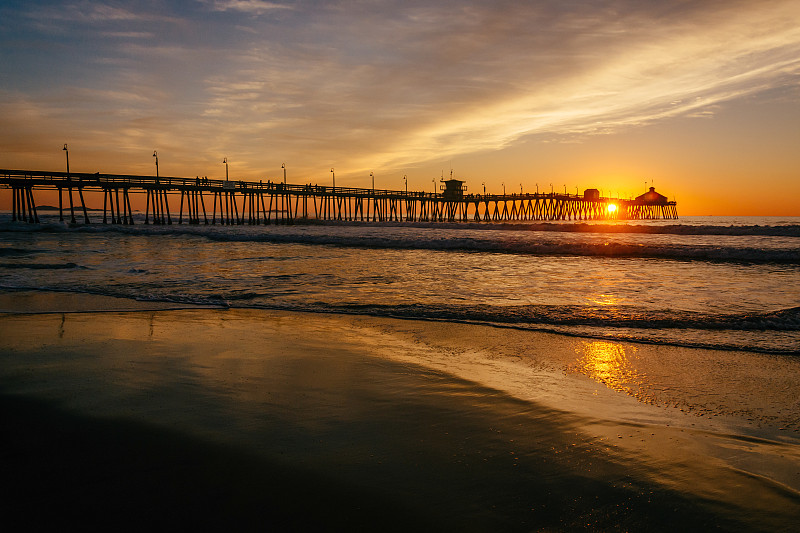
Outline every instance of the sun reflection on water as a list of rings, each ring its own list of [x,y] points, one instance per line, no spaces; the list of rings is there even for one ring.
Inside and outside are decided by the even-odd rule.
[[[616,306],[622,304],[622,299],[614,295],[606,294],[598,294],[587,298],[589,302],[599,306]]]

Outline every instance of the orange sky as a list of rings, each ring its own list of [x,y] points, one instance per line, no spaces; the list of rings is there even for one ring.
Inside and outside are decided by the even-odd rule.
[[[635,196],[644,191],[646,181],[678,203],[680,215],[757,215],[800,216],[800,5],[796,1],[610,2],[536,2],[372,2],[355,6],[346,2],[269,2],[258,0],[212,0],[155,8],[149,2],[23,2],[0,6],[0,168],[64,170],[63,143],[69,143],[71,171],[154,174],[152,150],[158,150],[161,175],[224,177],[223,157],[228,157],[232,179],[278,179],[284,162],[290,182],[328,184],[334,166],[338,186],[371,186],[370,171],[378,188],[403,189],[406,174],[410,189],[432,190],[432,180],[452,172],[473,191],[533,190],[601,188],[608,195]],[[0,208],[10,207],[10,191],[0,191]]]

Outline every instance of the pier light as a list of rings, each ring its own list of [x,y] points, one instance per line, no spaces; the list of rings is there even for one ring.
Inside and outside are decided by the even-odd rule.
[[[372,172],[370,172],[370,176],[372,180],[372,189],[374,195],[375,190],[374,173]]]
[[[158,158],[156,149],[155,151],[154,149],[153,156],[155,160],[156,174],[157,179],[159,177]]]
[[[503,181],[502,185],[503,189],[503,194],[505,197],[506,192],[505,185]]]
[[[284,180],[284,184],[285,186],[287,182],[286,171],[285,163],[282,163],[281,167],[283,170]]]
[[[484,195],[486,195],[486,191],[485,182],[482,182],[483,190]]]
[[[227,157],[224,157],[223,160],[224,165],[225,163],[226,173],[226,181],[230,180],[229,179],[229,174],[228,170],[229,170],[228,166]]]
[[[520,185],[520,193],[522,196],[523,192],[523,187],[521,183]]]
[[[553,185],[551,182],[550,187],[551,185],[551,196],[553,193]]]
[[[538,183],[536,183],[536,192],[537,196],[539,194]]]
[[[63,147],[63,151],[65,151],[66,159],[66,171],[69,178],[70,171],[69,166],[69,154],[68,145],[65,143]]]
[[[335,192],[335,175],[334,168],[331,168],[332,179],[333,183],[333,189]]]
[[[407,176],[408,175],[404,175],[403,179],[404,179],[405,186],[405,190],[406,194],[408,193]]]

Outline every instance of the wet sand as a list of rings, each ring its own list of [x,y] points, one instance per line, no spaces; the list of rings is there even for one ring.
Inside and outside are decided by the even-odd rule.
[[[3,498],[8,524],[19,518],[27,531],[36,527],[93,526],[128,529],[208,527],[234,529],[548,531],[596,530],[669,531],[677,530],[790,531],[800,518],[800,447],[792,412],[760,405],[746,392],[723,395],[711,385],[699,392],[705,371],[736,383],[738,371],[716,372],[700,351],[614,345],[601,354],[625,352],[624,360],[586,362],[597,341],[469,325],[251,310],[206,309],[118,311],[106,301],[103,312],[0,315],[0,392],[4,431]],[[697,361],[696,381],[658,371],[658,366],[681,358]],[[792,363],[766,358],[760,362],[793,372]]]

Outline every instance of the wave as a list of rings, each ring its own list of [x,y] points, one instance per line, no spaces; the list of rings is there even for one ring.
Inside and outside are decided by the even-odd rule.
[[[734,315],[716,315],[668,309],[653,311],[632,307],[619,307],[609,308],[585,306],[524,305],[518,306],[466,305],[450,304],[446,305],[418,304],[383,305],[351,304],[338,305],[317,304],[317,306],[331,312],[389,316],[400,318],[416,318],[492,323],[602,326],[620,328],[661,329],[735,330],[754,331],[800,331],[800,306],[775,312]]]
[[[278,244],[297,244],[380,249],[421,250],[452,252],[505,253],[540,256],[575,256],[621,258],[647,258],[689,261],[730,262],[761,264],[772,264],[800,265],[800,246],[776,247],[741,246],[670,243],[580,242],[541,238],[541,235],[518,233],[511,235],[494,232],[487,234],[472,231],[460,235],[454,231],[432,233],[402,225],[406,231],[375,231],[373,226],[334,226],[321,230],[315,225],[272,228],[245,226],[79,226],[70,228],[62,224],[42,224],[36,231],[56,232],[71,231],[94,233],[114,232],[128,234],[202,238],[219,242],[256,242]],[[441,229],[476,227],[454,224],[429,226]],[[527,228],[537,228],[543,225],[526,225]],[[551,224],[562,228],[566,225]]]
[[[403,304],[389,305],[348,303],[334,304],[327,302],[283,302],[261,294],[244,290],[225,292],[150,294],[133,293],[120,288],[102,289],[85,287],[66,290],[53,289],[57,292],[75,292],[139,300],[219,308],[237,308],[316,313],[327,313],[474,324],[516,329],[545,331],[573,336],[723,350],[747,351],[788,355],[800,355],[800,306],[762,313],[714,314],[669,309],[649,310],[631,306],[602,307],[573,305],[527,305],[505,306],[458,304]],[[15,291],[51,291],[47,288],[15,286],[4,289]]]
[[[800,237],[800,225],[783,225],[779,226],[765,225],[731,225],[727,226],[705,225],[672,224],[668,225],[610,224],[598,224],[575,223],[571,224],[532,224],[525,227],[537,231],[555,231],[601,233],[632,233],[678,235],[715,235],[738,236],[765,236]]]
[[[525,222],[459,223],[426,222],[412,223],[373,223],[369,225],[407,227],[430,227],[454,229],[527,231],[585,233],[634,234],[690,235],[753,236],[800,237],[800,225],[793,224],[779,225],[707,225],[654,223],[650,224],[639,224],[630,222],[606,223],[597,223],[570,221],[560,222]]]
[[[95,287],[49,288],[21,286],[5,286],[0,283],[0,289],[14,291],[74,292],[134,299],[142,301],[161,301],[177,303],[299,311],[325,312],[343,314],[356,314],[415,319],[431,319],[448,321],[517,324],[535,324],[650,329],[690,329],[714,331],[753,331],[800,332],[800,306],[762,313],[717,314],[671,309],[653,310],[632,306],[551,305],[539,304],[511,305],[467,304],[450,303],[438,305],[430,303],[388,304],[332,303],[319,301],[309,302],[277,302],[270,295],[246,290],[234,290],[227,292],[181,293],[141,295],[140,291],[129,292],[120,287],[101,289]]]
[[[715,315],[671,310],[645,311],[635,308],[600,308],[584,306],[535,306],[443,305],[417,304],[395,305],[332,304],[319,302],[308,304],[282,304],[255,298],[250,302],[225,298],[225,305],[234,308],[258,308],[299,312],[313,312],[362,315],[392,318],[486,325],[495,327],[549,332],[569,336],[718,350],[745,351],[784,355],[800,355],[800,307],[759,314],[727,315]]]
[[[4,248],[0,248],[0,257],[16,257],[28,255],[32,255],[39,252],[33,250],[23,249],[19,248],[8,247]]]
[[[74,269],[86,269],[88,268],[72,262],[67,263],[8,263],[0,264],[0,269],[23,269],[46,270],[51,269],[51,270]]]
[[[666,259],[670,260],[800,265],[800,242],[794,243],[792,237],[800,237],[800,225],[764,226],[662,225],[583,223],[505,223],[495,224],[459,223],[337,223],[330,222],[288,226],[173,226],[69,225],[58,223],[32,224],[0,223],[0,231],[107,233],[201,238],[221,242],[253,242],[386,249],[518,254],[538,256],[569,256]],[[749,236],[766,236],[790,238],[779,246],[762,246],[757,239],[748,241],[709,243],[661,242],[618,242],[625,239],[619,234],[633,234]],[[618,235],[605,242],[577,237],[558,237],[552,232]],[[24,250],[6,249],[5,255],[23,254]],[[445,230],[431,233],[430,229]]]
[[[385,227],[416,228],[460,229],[486,231],[522,231],[584,233],[630,234],[692,235],[749,236],[800,237],[800,224],[785,223],[773,224],[698,224],[668,223],[661,221],[638,222],[634,221],[602,222],[566,221],[542,222],[529,221],[491,222],[407,222],[389,221],[379,222],[357,221],[326,221],[310,219],[295,221],[287,226],[304,227],[387,228]],[[144,216],[138,213],[135,217],[137,222],[135,226],[124,226],[96,223],[90,225],[48,221],[37,224],[5,221],[0,223],[0,232],[37,231],[51,232],[58,231],[129,231],[137,228],[146,228],[152,231],[162,229],[169,233],[179,233],[183,231],[197,233],[199,228],[234,228],[243,226],[225,226],[221,224],[209,226],[194,226],[176,223],[168,226],[147,226],[143,224]],[[271,227],[287,227],[285,223],[274,223]],[[267,228],[271,226],[255,226],[261,228]]]
[[[212,233],[203,235],[212,240],[228,242],[260,242],[283,244],[325,245],[347,247],[408,250],[412,249],[438,251],[494,253],[506,253],[545,256],[576,256],[622,258],[643,258],[721,262],[800,264],[800,248],[789,249],[700,245],[668,244],[561,242],[538,242],[530,240],[505,240],[450,236],[435,238],[425,235],[404,236],[398,235],[366,235],[322,234]]]

